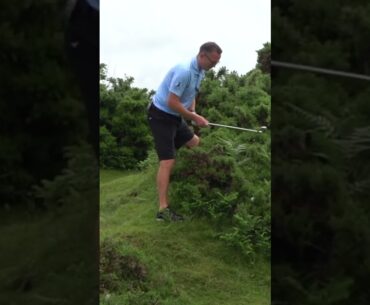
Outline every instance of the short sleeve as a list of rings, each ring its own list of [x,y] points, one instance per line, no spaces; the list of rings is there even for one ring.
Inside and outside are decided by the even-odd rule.
[[[188,71],[184,69],[179,70],[175,71],[170,84],[169,91],[173,93],[179,97],[181,97],[185,89],[189,84],[190,80],[190,71]]]

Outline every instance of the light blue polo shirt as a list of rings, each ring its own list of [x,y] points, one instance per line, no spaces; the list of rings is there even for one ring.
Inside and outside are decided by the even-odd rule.
[[[194,57],[190,62],[179,64],[170,69],[170,70],[166,75],[153,98],[153,103],[156,107],[165,112],[178,116],[180,115],[168,107],[168,97],[170,92],[178,96],[183,106],[187,109],[191,106],[193,101],[195,98],[200,86],[201,82],[205,75],[205,71],[199,68],[196,57]]]

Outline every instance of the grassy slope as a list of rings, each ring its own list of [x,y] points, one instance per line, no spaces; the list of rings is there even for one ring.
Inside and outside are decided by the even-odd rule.
[[[100,198],[101,205],[100,216],[100,224],[101,240],[110,239],[120,243],[120,253],[125,254],[134,254],[148,267],[150,288],[156,292],[158,303],[137,302],[133,304],[188,305],[244,305],[251,304],[255,305],[270,304],[270,263],[265,261],[257,262],[253,265],[247,262],[234,250],[226,247],[224,243],[213,236],[214,232],[211,227],[206,221],[198,220],[189,220],[182,223],[157,223],[154,217],[157,209],[153,175],[142,173],[126,173],[115,171],[101,171]],[[117,293],[102,296],[101,304],[126,304],[126,295]]]

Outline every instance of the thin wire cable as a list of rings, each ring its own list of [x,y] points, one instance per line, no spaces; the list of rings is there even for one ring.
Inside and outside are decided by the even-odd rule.
[[[271,60],[271,65],[281,67],[289,68],[294,69],[303,70],[321,73],[334,75],[346,77],[350,78],[354,78],[366,80],[370,81],[370,76],[359,74],[352,73],[341,71],[333,70],[329,69],[319,68],[311,66],[302,65],[298,64],[294,64],[285,62]]]

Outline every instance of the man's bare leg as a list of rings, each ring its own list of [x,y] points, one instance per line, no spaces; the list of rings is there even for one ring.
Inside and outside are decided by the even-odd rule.
[[[157,187],[159,199],[159,208],[160,210],[168,207],[169,204],[168,199],[168,191],[170,179],[170,177],[175,161],[174,159],[170,159],[168,160],[161,160],[160,162],[158,171],[157,176]]]
[[[194,135],[192,139],[188,141],[185,145],[187,146],[185,147],[191,148],[195,147],[199,145],[200,141],[199,137],[196,135]]]
[[[168,193],[169,186],[170,180],[170,176],[175,163],[175,159],[170,159],[166,160],[161,160],[159,164],[159,168],[157,174],[157,187],[159,199],[159,210],[165,209],[169,206]],[[194,135],[192,139],[185,144],[188,148],[192,148],[199,145],[200,140],[198,136]]]

